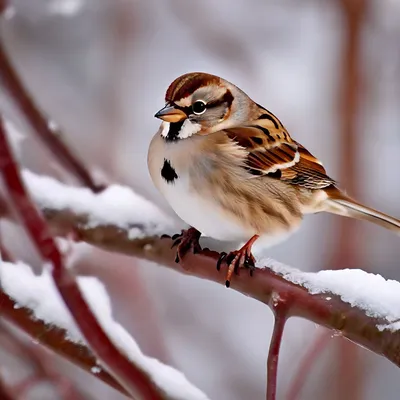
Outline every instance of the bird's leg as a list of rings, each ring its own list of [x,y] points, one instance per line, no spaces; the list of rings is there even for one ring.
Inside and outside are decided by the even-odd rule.
[[[255,259],[251,252],[252,247],[254,243],[259,237],[259,235],[254,235],[238,250],[233,251],[229,254],[225,253],[226,252],[221,253],[220,257],[217,263],[217,269],[220,270],[221,263],[224,261],[227,263],[228,267],[226,278],[226,287],[230,286],[231,279],[234,272],[238,274],[240,268],[245,268],[249,269],[251,277],[255,268]]]
[[[201,234],[197,229],[192,227],[186,230],[182,230],[181,234],[176,234],[172,236],[173,243],[171,248],[177,246],[177,250],[175,262],[178,263],[190,249],[194,254],[198,253],[202,250],[199,241]]]

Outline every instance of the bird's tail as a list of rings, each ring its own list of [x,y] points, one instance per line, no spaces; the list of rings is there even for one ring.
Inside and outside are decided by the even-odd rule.
[[[336,188],[330,188],[326,191],[328,195],[326,202],[327,207],[326,211],[336,214],[362,220],[366,220],[381,226],[387,229],[391,230],[400,235],[400,220],[394,218],[371,208],[365,206],[355,201]]]

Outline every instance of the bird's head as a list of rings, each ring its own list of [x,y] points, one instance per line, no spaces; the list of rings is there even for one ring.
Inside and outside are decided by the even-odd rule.
[[[174,80],[169,87],[165,95],[166,105],[154,115],[164,121],[161,134],[168,139],[172,140],[185,139],[194,135],[205,135],[245,123],[249,118],[255,106],[254,102],[241,90],[229,82],[216,76],[204,73],[195,72],[183,75]]]

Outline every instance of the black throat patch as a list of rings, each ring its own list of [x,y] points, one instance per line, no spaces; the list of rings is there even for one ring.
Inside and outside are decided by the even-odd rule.
[[[173,183],[178,177],[178,176],[175,170],[172,166],[169,160],[165,159],[164,158],[164,163],[162,168],[161,171],[161,175],[166,182],[169,183]]]
[[[179,135],[180,131],[185,120],[180,121],[175,123],[170,123],[169,128],[168,134],[165,136],[165,140],[168,142],[172,142],[180,140]]]

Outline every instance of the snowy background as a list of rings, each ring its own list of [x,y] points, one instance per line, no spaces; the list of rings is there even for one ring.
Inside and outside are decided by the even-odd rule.
[[[152,117],[163,105],[166,87],[177,75],[194,70],[207,71],[232,81],[278,116],[297,140],[322,159],[331,176],[337,177],[341,161],[339,137],[339,110],[338,97],[344,29],[341,1],[293,0],[188,1],[180,0],[12,0],[15,15],[1,25],[1,36],[19,72],[39,104],[66,132],[65,139],[95,172],[109,181],[130,186],[174,216],[152,185],[146,166],[147,147],[160,122]],[[87,248],[75,266],[82,274],[99,276],[110,294],[116,319],[133,335],[144,352],[179,369],[212,399],[262,399],[265,391],[266,359],[272,325],[272,313],[262,304],[209,282],[185,276],[130,258]],[[363,96],[358,120],[357,167],[359,199],[389,214],[400,217],[400,176],[397,164],[400,145],[400,0],[370,0],[362,37]],[[343,350],[342,338],[332,337],[311,370],[300,399],[354,399],[351,389],[358,388],[359,399],[398,399],[398,369],[384,359],[359,348],[355,363],[355,352]],[[301,231],[284,243],[268,251],[267,255],[287,264],[308,271],[324,270],[333,254],[338,217],[319,215],[306,218]],[[352,239],[358,267],[400,281],[398,237],[377,227],[357,222],[358,235]],[[289,322],[284,338],[279,378],[279,399],[284,397],[300,359],[321,330],[306,321],[295,320]],[[23,143],[21,157],[25,167],[72,183],[35,139],[29,134]],[[1,224],[7,246],[23,260],[38,268],[40,263],[19,229],[8,223]],[[60,366],[96,398],[121,399],[121,395],[60,360]],[[30,132],[5,94],[0,91],[0,106],[21,131]],[[22,374],[23,366],[6,363],[4,356],[0,365],[8,365],[10,375]],[[346,379],[346,366],[354,362],[353,379]]]

